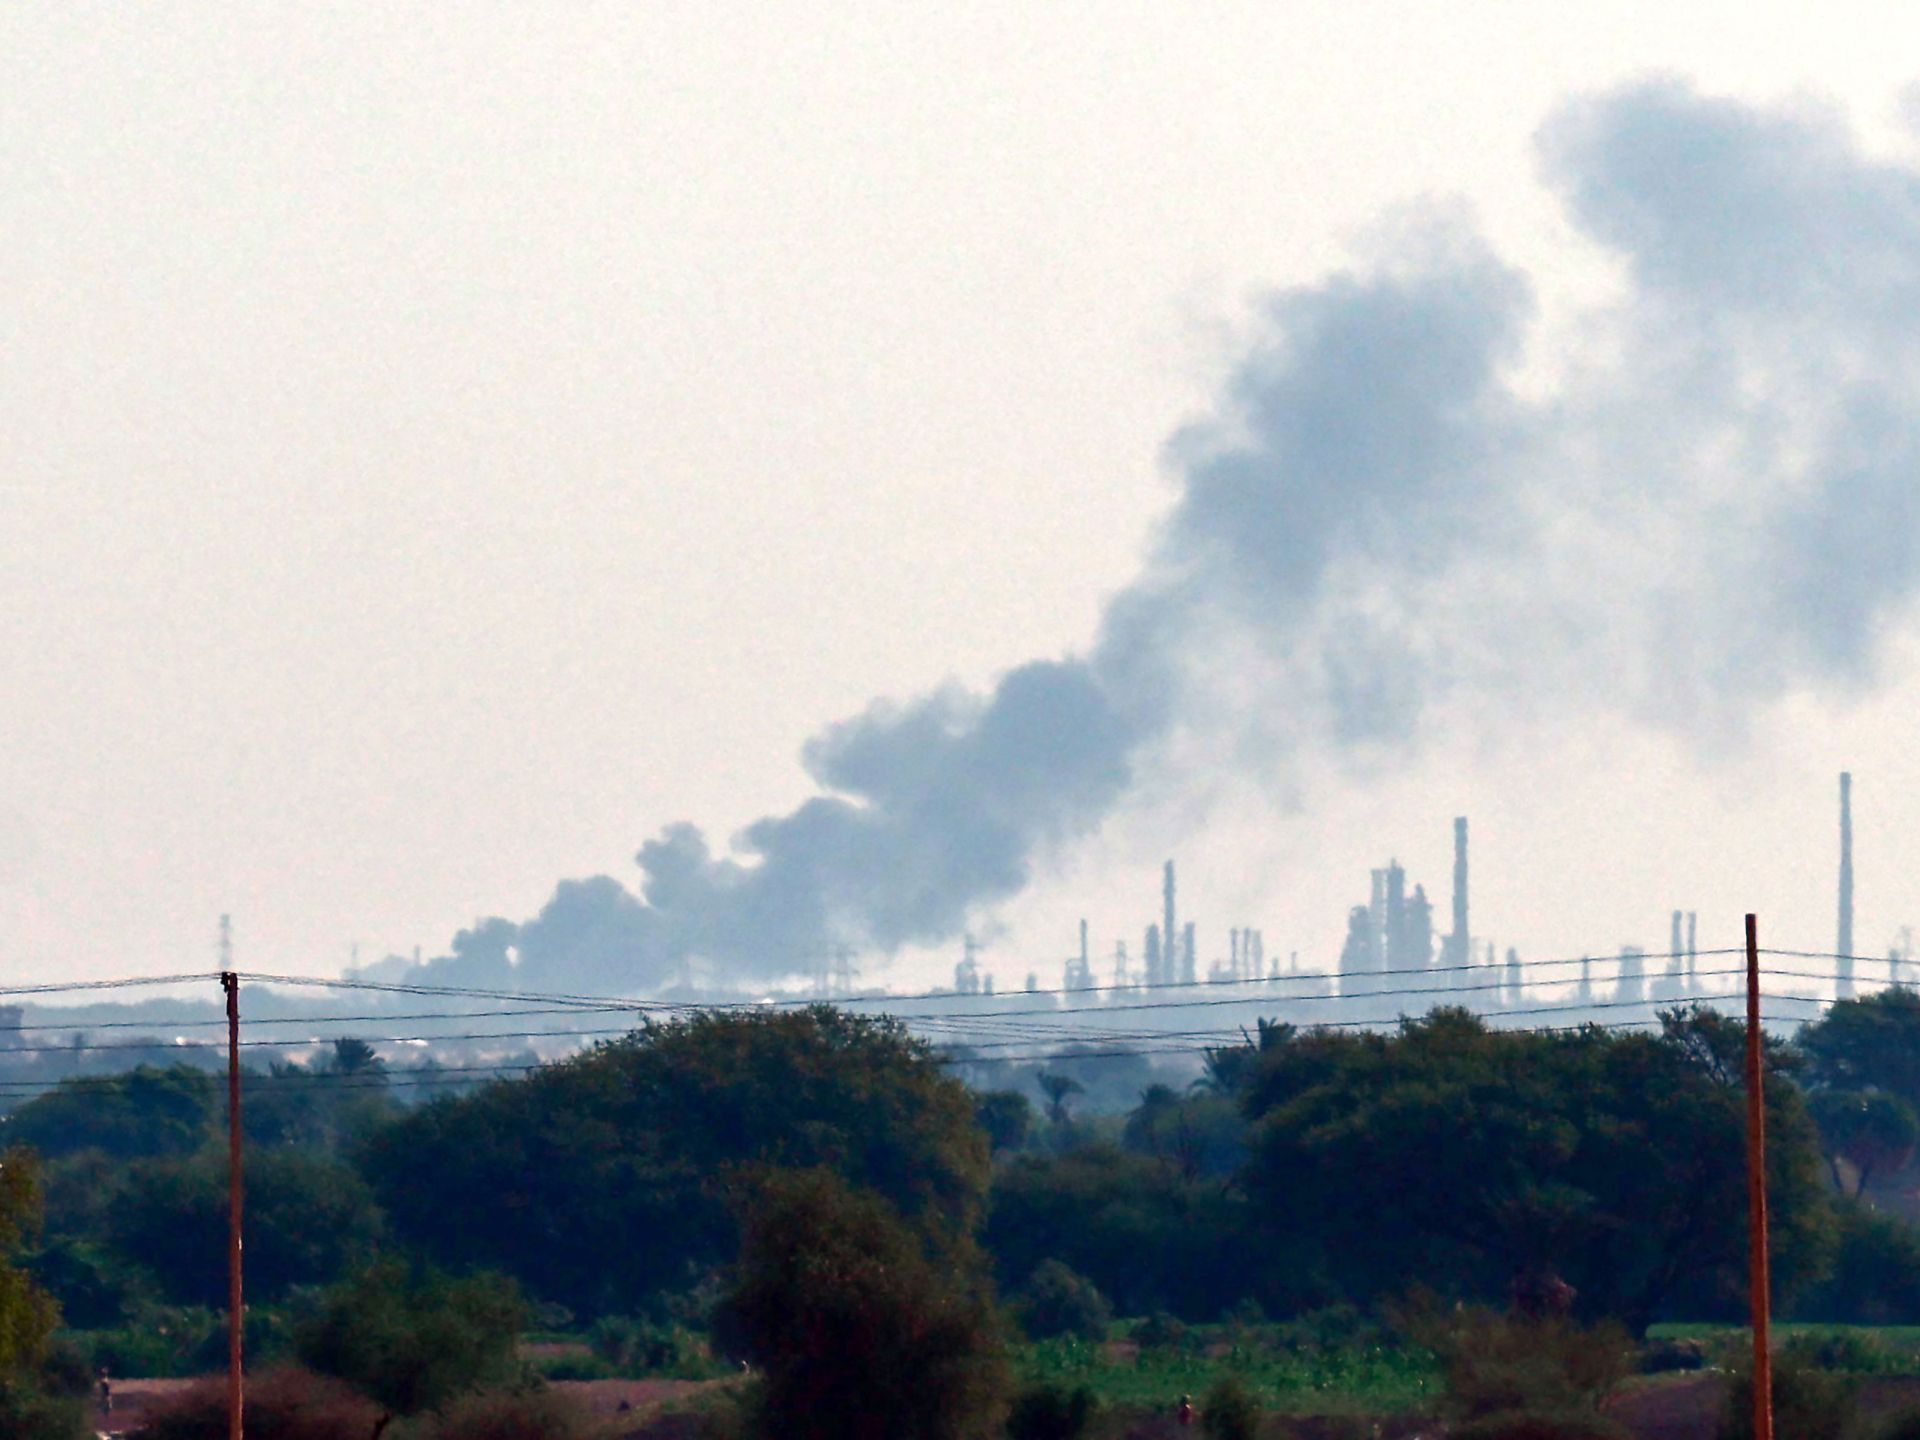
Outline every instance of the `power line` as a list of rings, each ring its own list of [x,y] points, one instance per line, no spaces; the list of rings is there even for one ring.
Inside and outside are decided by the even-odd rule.
[[[1133,1013],[1272,1004],[1296,1005],[1313,1003],[1354,1004],[1412,996],[1437,997],[1506,990],[1505,982],[1471,986],[1421,987],[1340,994],[1166,1000],[1132,1004],[1033,1007],[959,1016],[923,1016],[881,1013],[908,1027],[963,1034],[1029,1029],[1037,1038],[1063,1038],[1075,1027],[1050,1025],[1021,1017],[1118,1016]],[[632,1026],[585,1029],[544,1029],[367,1036],[279,1036],[241,1040],[242,1047],[290,1049],[350,1038],[372,1045],[455,1043],[492,1040],[601,1038],[635,1033]],[[202,1046],[176,1044],[157,1037],[151,1041],[139,1041],[0,1047],[0,1060],[9,1055],[92,1053],[115,1051],[191,1053]],[[401,1019],[447,1019],[632,1012],[625,1003],[588,1008],[571,1006],[511,1010],[418,1012],[404,1016],[366,1015],[352,1018],[361,1021]],[[1726,997],[1645,997],[1633,1000],[1591,1000],[1479,1012],[1493,1018],[1664,1004],[1685,1005],[1690,999]],[[1391,1017],[1376,1016],[1357,1019],[1308,1022],[1326,1029],[1391,1024]],[[268,1019],[248,1023],[281,1025],[335,1023],[346,1017],[309,1016]],[[1773,997],[1786,1002],[1831,1005],[1837,1002],[1817,997],[1784,995]],[[1699,972],[1695,980],[1739,976],[1743,971],[1731,969]],[[1797,971],[1768,971],[1777,978],[1827,978]],[[1146,1037],[1170,1032],[1140,1031]]]
[[[334,979],[245,972],[239,978],[252,983],[316,987],[414,995],[456,995],[474,998],[532,1003],[561,1002],[618,1006],[643,1011],[692,1011],[802,1007],[824,1004],[843,1006],[883,1003],[964,1001],[989,1003],[1016,996],[1140,993],[1215,987],[1258,987],[1291,983],[1322,983],[1338,978],[1369,979],[1386,976],[1428,976],[1476,971],[1483,973],[1510,969],[1506,962],[1386,968],[1346,975],[1333,972],[1299,972],[1263,977],[1198,979],[1145,986],[1105,984],[1082,987],[1040,987],[981,994],[942,989],[903,993],[876,992],[838,997],[769,997],[762,999],[703,1002],[655,1000],[564,992],[526,992],[474,987]],[[1745,954],[1743,947],[1639,954],[1642,962]],[[1520,960],[1522,971],[1618,960],[1590,955]]]

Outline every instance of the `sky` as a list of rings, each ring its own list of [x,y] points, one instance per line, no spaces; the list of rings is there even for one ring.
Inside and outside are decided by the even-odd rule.
[[[1899,5],[834,5],[777,27],[757,5],[12,6],[0,20],[0,915],[0,983],[204,969],[227,911],[247,969],[323,975],[388,952],[438,954],[481,916],[535,917],[563,880],[606,875],[655,902],[634,943],[778,975],[844,932],[866,977],[911,987],[946,975],[969,928],[1003,984],[1056,970],[1085,914],[1102,955],[1157,916],[1159,862],[1175,854],[1205,963],[1235,925],[1260,925],[1269,953],[1328,963],[1373,867],[1396,855],[1444,906],[1454,814],[1473,819],[1476,933],[1535,958],[1663,942],[1670,908],[1699,910],[1703,945],[1732,943],[1749,908],[1772,941],[1825,948],[1833,935],[1834,775],[1855,772],[1861,948],[1920,922],[1920,631],[1911,602],[1920,511],[1905,478],[1920,370],[1897,322],[1915,306],[1918,16]]]

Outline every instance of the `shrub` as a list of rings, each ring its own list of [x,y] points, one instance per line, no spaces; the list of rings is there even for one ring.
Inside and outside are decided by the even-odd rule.
[[[696,1378],[714,1373],[716,1366],[701,1337],[682,1324],[657,1324],[627,1316],[607,1316],[596,1322],[588,1332],[587,1340],[603,1370],[599,1373],[630,1377],[663,1374]],[[550,1378],[572,1378],[550,1368]]]
[[[1457,1419],[1468,1421],[1500,1415],[1596,1414],[1607,1393],[1625,1377],[1633,1347],[1625,1331],[1610,1322],[1587,1328],[1565,1318],[1532,1319],[1475,1306],[1444,1312],[1420,1300],[1402,1318],[1409,1335],[1436,1355],[1445,1380],[1447,1408]]]
[[[1838,1375],[1810,1367],[1791,1355],[1776,1355],[1773,1367],[1774,1434],[1794,1440],[1841,1440],[1852,1428],[1855,1406],[1852,1384]],[[1753,1376],[1750,1368],[1735,1372],[1715,1440],[1753,1440]]]
[[[52,1395],[26,1387],[0,1384],[0,1433],[12,1440],[85,1440],[93,1433],[86,1422],[84,1402],[68,1396]]]
[[[637,1365],[650,1327],[642,1320],[627,1315],[609,1315],[596,1320],[587,1333],[587,1341],[596,1356],[618,1372]]]
[[[1184,1345],[1187,1335],[1187,1329],[1184,1323],[1170,1313],[1162,1311],[1152,1315],[1135,1329],[1133,1338],[1142,1348],[1159,1349],[1169,1349]]]
[[[1112,1323],[1112,1309],[1107,1299],[1091,1281],[1057,1260],[1047,1260],[1034,1270],[1015,1308],[1026,1334],[1036,1339],[1070,1336],[1085,1339],[1104,1339]]]
[[[578,1403],[549,1390],[517,1390],[473,1393],[453,1403],[427,1430],[427,1440],[574,1440],[587,1434],[591,1425]]]
[[[338,1381],[291,1367],[281,1367],[247,1378],[245,1429],[249,1440],[366,1440],[382,1417],[383,1407]],[[134,1440],[228,1440],[227,1389],[223,1377],[211,1377],[197,1382],[150,1413],[140,1428],[132,1433]]]
[[[1009,1440],[1076,1440],[1084,1433],[1095,1410],[1095,1397],[1085,1385],[1068,1390],[1059,1386],[1039,1385],[1024,1389],[1015,1399],[1007,1424]]]
[[[1920,1440],[1920,1409],[1910,1409],[1894,1415],[1878,1433],[1877,1440]]]
[[[1380,1338],[1379,1326],[1352,1304],[1339,1304],[1311,1310],[1279,1327],[1276,1337],[1283,1346],[1291,1350],[1330,1351],[1353,1349],[1377,1342]]]
[[[1688,1339],[1651,1340],[1642,1347],[1638,1362],[1639,1371],[1645,1375],[1679,1371],[1693,1371],[1705,1368],[1707,1361],[1706,1346],[1699,1340]]]
[[[1887,1345],[1871,1334],[1857,1331],[1834,1330],[1797,1333],[1790,1337],[1780,1349],[1779,1358],[1782,1363],[1818,1370],[1851,1374],[1877,1374],[1894,1372],[1902,1368],[1902,1360]]]
[[[224,1320],[217,1312],[199,1307],[143,1305],[120,1327],[76,1334],[75,1341],[86,1349],[89,1372],[105,1368],[112,1374],[162,1378],[179,1378],[203,1373],[206,1367],[202,1357],[224,1344]]]
[[[1228,1375],[1216,1382],[1204,1395],[1199,1410],[1200,1429],[1208,1440],[1256,1440],[1261,1413],[1257,1398],[1238,1376]]]
[[[1920,1324],[1920,1227],[1900,1217],[1879,1213],[1857,1204],[1837,1204],[1838,1247],[1830,1273],[1794,1303],[1793,1318],[1829,1323],[1880,1324]]]
[[[316,1371],[348,1380],[396,1411],[407,1413],[438,1407],[464,1391],[505,1383],[518,1375],[516,1349],[526,1312],[515,1285],[497,1276],[477,1275],[455,1280],[432,1273],[411,1276],[401,1264],[384,1263],[322,1293],[313,1312],[295,1326],[295,1347],[301,1360]]]
[[[744,1234],[735,1287],[716,1322],[763,1374],[762,1432],[771,1440],[957,1440],[996,1429],[1005,1414],[1006,1364],[1002,1334],[987,1292],[964,1249],[930,1256],[924,1239],[880,1194],[853,1188],[830,1170],[764,1173],[743,1210]]]

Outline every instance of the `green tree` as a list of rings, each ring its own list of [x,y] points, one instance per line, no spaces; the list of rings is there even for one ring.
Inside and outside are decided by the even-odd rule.
[[[295,1327],[295,1348],[302,1362],[318,1372],[342,1378],[402,1414],[440,1407],[456,1395],[514,1378],[517,1369],[516,1346],[529,1314],[515,1285],[503,1277],[481,1274],[455,1279],[431,1272],[411,1272],[399,1262],[386,1260],[325,1291],[312,1312]]]
[[[58,1318],[57,1307],[26,1270],[9,1263],[40,1225],[39,1165],[33,1153],[16,1147],[0,1152],[0,1258],[0,1331],[0,1381],[16,1385],[39,1363]]]
[[[1337,1297],[1322,1294],[1295,1238],[1287,1233],[1261,1234],[1245,1193],[1218,1180],[1191,1180],[1163,1161],[1105,1145],[1087,1145],[1059,1155],[1017,1155],[997,1174],[984,1238],[1003,1288],[1017,1288],[1047,1260],[1056,1260],[1090,1279],[1124,1315],[1137,1315],[1166,1310],[1193,1321],[1214,1320],[1224,1309],[1251,1295],[1277,1314]]]
[[[1067,1102],[1071,1096],[1084,1092],[1084,1086],[1077,1078],[1061,1073],[1041,1072],[1035,1081],[1047,1098],[1046,1113],[1050,1123],[1056,1126],[1066,1125],[1070,1118]]]
[[[1018,1296],[1017,1311],[1022,1327],[1035,1340],[1067,1335],[1090,1340],[1104,1339],[1113,1321],[1111,1304],[1093,1283],[1057,1260],[1047,1260],[1037,1267]]]
[[[1920,995],[1909,989],[1891,989],[1833,1004],[1819,1021],[1803,1027],[1796,1042],[1807,1058],[1811,1082],[1827,1088],[1852,1091],[1873,1090],[1888,1092],[1920,1110]]]
[[[121,1159],[190,1153],[208,1140],[224,1110],[219,1085],[210,1073],[184,1065],[159,1068],[144,1065],[118,1076],[70,1078],[18,1108],[4,1120],[6,1142],[29,1147],[49,1159],[95,1149]]]
[[[994,1154],[1022,1149],[1031,1133],[1033,1116],[1032,1105],[1022,1093],[1010,1090],[997,1090],[978,1095],[975,1105],[975,1120],[987,1136]]]
[[[829,1170],[764,1172],[747,1200],[736,1284],[721,1310],[720,1329],[764,1375],[762,1425],[768,1440],[966,1440],[993,1432],[1006,1412],[1008,1373],[1000,1325],[984,1283],[964,1257],[930,1254],[923,1235],[878,1194],[855,1188]]]
[[[369,1079],[385,1078],[387,1065],[367,1041],[352,1037],[343,1037],[335,1040],[325,1068],[328,1073],[344,1076],[354,1076]]]
[[[652,1295],[681,1289],[736,1253],[739,1231],[727,1197],[732,1178],[756,1166],[827,1167],[883,1195],[937,1247],[963,1243],[977,1225],[991,1168],[986,1138],[974,1121],[974,1099],[898,1021],[813,1007],[772,1013],[716,1013],[655,1025],[522,1079],[495,1083],[469,1097],[433,1102],[373,1138],[366,1163],[377,1192],[401,1235],[451,1267],[485,1266],[521,1276],[530,1291],[586,1314],[633,1313]]]
[[[1247,1124],[1239,1101],[1229,1095],[1208,1089],[1184,1096],[1161,1084],[1144,1091],[1140,1105],[1129,1115],[1121,1136],[1125,1149],[1153,1157],[1176,1168],[1186,1179],[1232,1176],[1245,1161]]]
[[[327,1283],[369,1259],[381,1233],[381,1218],[366,1184],[352,1169],[325,1157],[295,1150],[269,1150],[254,1154],[247,1164],[246,1246],[249,1295],[264,1304],[278,1300],[295,1286]],[[104,1240],[123,1264],[140,1267],[153,1277],[163,1297],[171,1303],[223,1307],[227,1299],[228,1174],[225,1154],[209,1150],[193,1157],[144,1160],[127,1167],[107,1205]]]
[[[1852,1196],[1863,1195],[1874,1176],[1896,1172],[1910,1162],[1920,1138],[1920,1120],[1907,1102],[1892,1094],[1874,1091],[1816,1090],[1809,1098],[1809,1107],[1837,1189],[1845,1190],[1840,1162],[1844,1160],[1855,1172]]]
[[[1670,1012],[1662,1034],[1494,1031],[1462,1010],[1438,1010],[1391,1033],[1307,1032],[1265,1053],[1247,1099],[1255,1124],[1254,1155],[1243,1182],[1273,1226],[1313,1236],[1345,1285],[1362,1296],[1390,1293],[1412,1275],[1444,1277],[1462,1293],[1503,1300],[1521,1276],[1557,1274],[1576,1287],[1582,1311],[1645,1325],[1666,1306],[1684,1305],[1694,1318],[1740,1314],[1745,1280],[1745,1152],[1739,1027],[1709,1012]],[[1769,1050],[1769,1182],[1776,1241],[1775,1280],[1786,1292],[1826,1264],[1833,1223],[1815,1137],[1798,1091],[1783,1076],[1792,1057],[1777,1046]]]

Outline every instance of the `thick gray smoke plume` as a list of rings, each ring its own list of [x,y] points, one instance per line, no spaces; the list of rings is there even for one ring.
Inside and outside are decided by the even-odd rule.
[[[1800,685],[1869,682],[1881,631],[1913,599],[1920,537],[1920,174],[1868,159],[1833,115],[1753,109],[1659,81],[1570,106],[1543,130],[1542,163],[1578,229],[1618,257],[1625,285],[1543,400],[1515,388],[1533,310],[1527,281],[1455,220],[1409,221],[1365,268],[1271,298],[1258,341],[1233,370],[1215,411],[1173,438],[1167,459],[1182,488],[1139,580],[1111,601],[1099,638],[1085,656],[1021,665],[984,696],[954,691],[872,709],[819,735],[804,757],[822,792],[789,814],[759,820],[719,855],[695,826],[672,825],[639,850],[640,896],[604,877],[564,884],[536,920],[464,931],[436,977],[517,974],[524,985],[634,991],[672,980],[687,955],[746,979],[807,971],[830,947],[889,948],[953,936],[971,910],[1019,892],[1039,854],[1100,824],[1164,742],[1199,715],[1222,665],[1278,698],[1245,706],[1261,750],[1282,757],[1303,747],[1374,753],[1417,743],[1441,714],[1471,721],[1476,708],[1602,703],[1668,726],[1727,727],[1735,710]]]

